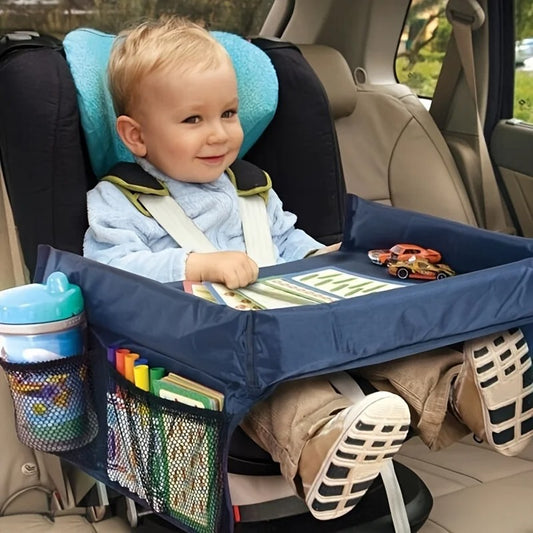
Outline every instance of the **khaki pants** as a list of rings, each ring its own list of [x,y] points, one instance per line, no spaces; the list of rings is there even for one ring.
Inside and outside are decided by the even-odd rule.
[[[396,393],[406,401],[410,408],[413,426],[421,438],[430,449],[436,450],[449,445],[471,432],[448,411],[448,401],[452,382],[459,372],[463,359],[463,354],[449,347],[359,369],[352,374],[365,378],[377,389]],[[338,411],[349,406],[351,402],[336,391],[325,375],[281,384],[270,397],[255,405],[242,422],[241,427],[257,444],[270,453],[275,461],[279,462],[282,474],[288,481],[294,481],[302,449],[311,436]]]

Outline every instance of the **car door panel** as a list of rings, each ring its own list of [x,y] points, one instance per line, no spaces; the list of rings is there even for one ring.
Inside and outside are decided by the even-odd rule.
[[[523,235],[527,237],[533,237],[533,125],[511,119],[498,122],[491,139],[491,153],[494,163],[498,169]]]

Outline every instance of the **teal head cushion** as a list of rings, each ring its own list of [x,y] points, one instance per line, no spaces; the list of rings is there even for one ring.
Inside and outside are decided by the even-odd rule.
[[[121,141],[115,129],[116,117],[107,84],[107,66],[110,52],[115,36],[95,30],[82,28],[73,31],[66,35],[64,42],[66,57],[76,85],[81,121],[85,136],[91,163],[97,177],[104,176],[114,164],[120,161],[133,161],[133,156]],[[244,133],[244,140],[239,156],[243,156],[261,135],[273,117],[277,106],[278,96],[278,83],[275,71],[267,55],[257,47],[239,36],[223,32],[212,32],[213,36],[225,47],[232,59],[237,76],[239,99],[239,115]]]

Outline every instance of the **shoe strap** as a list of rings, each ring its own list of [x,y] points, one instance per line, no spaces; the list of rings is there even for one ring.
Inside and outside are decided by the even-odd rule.
[[[410,533],[411,529],[401,490],[392,461],[385,461],[380,472],[388,501],[395,533]],[[341,394],[349,399],[355,404],[359,402],[366,396],[356,381],[347,372],[340,372],[328,375],[328,380]]]

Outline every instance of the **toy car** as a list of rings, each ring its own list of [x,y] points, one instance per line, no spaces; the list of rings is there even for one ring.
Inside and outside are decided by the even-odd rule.
[[[445,264],[433,264],[423,260],[414,259],[416,260],[404,261],[397,261],[389,263],[388,268],[388,273],[401,279],[411,278],[428,280],[441,279],[455,275],[455,271]]]
[[[397,244],[388,250],[384,249],[377,249],[368,251],[368,258],[375,264],[382,265],[386,265],[391,261],[407,261],[412,258],[423,259],[431,263],[438,263],[442,258],[441,254],[436,250],[428,249],[422,247],[414,244]]]

